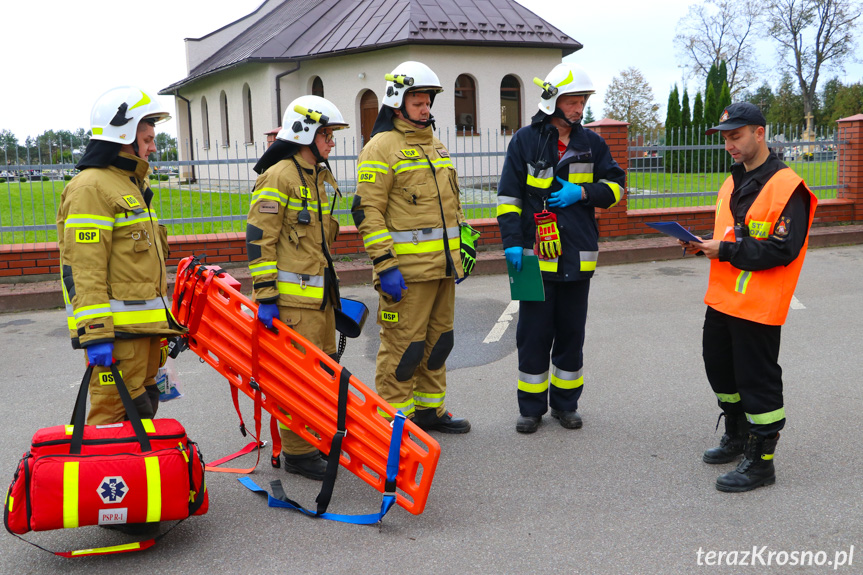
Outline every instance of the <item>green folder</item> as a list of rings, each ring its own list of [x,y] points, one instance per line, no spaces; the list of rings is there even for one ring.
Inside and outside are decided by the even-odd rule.
[[[522,259],[522,267],[521,271],[517,271],[508,261],[507,264],[508,275],[512,300],[529,301],[545,301],[544,287],[541,272],[539,266],[539,258],[535,255],[524,255]]]

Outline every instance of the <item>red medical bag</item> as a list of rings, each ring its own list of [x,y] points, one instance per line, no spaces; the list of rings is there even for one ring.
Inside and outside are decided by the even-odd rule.
[[[86,399],[92,366],[88,367],[81,385],[71,424],[40,429],[33,437],[30,450],[21,459],[7,494],[4,510],[4,519],[7,530],[14,534],[93,525],[136,524],[184,519],[189,516],[206,514],[208,507],[208,496],[204,479],[204,462],[196,444],[188,438],[182,425],[174,419],[141,419],[116,366],[112,365],[112,374],[105,373],[101,377],[113,378],[127,412],[128,422],[104,425],[85,425]]]

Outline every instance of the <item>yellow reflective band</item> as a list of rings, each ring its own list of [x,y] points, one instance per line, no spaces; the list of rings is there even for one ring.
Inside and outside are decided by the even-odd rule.
[[[249,264],[250,275],[253,276],[266,274],[271,273],[277,273],[276,261],[268,261],[255,264]]]
[[[565,380],[558,377],[552,373],[551,376],[551,384],[555,387],[562,389],[575,389],[582,386],[584,382],[582,376],[574,380]]]
[[[522,208],[511,204],[502,204],[497,206],[497,217],[507,213],[514,213],[521,216],[522,212]]]
[[[324,287],[304,286],[290,282],[280,282],[278,284],[278,290],[280,294],[311,298],[319,300],[323,297],[324,291]]]
[[[610,208],[617,204],[620,200],[622,196],[622,192],[621,188],[617,183],[605,180],[600,180],[600,183],[606,184],[612,191],[615,197],[615,201]]]
[[[750,271],[743,270],[739,275],[735,283],[735,291],[744,295],[752,276],[752,272]]]
[[[568,176],[568,181],[575,184],[592,183],[593,181],[593,173],[570,173]]]
[[[161,498],[161,477],[158,457],[145,457],[145,464],[147,483],[147,509],[146,522],[157,522],[161,520],[161,509],[162,505]]]
[[[129,108],[127,109],[130,110],[137,108],[137,107],[146,105],[152,102],[150,98],[145,92],[141,91],[142,97],[138,102]]]
[[[96,230],[77,230],[75,234],[75,239],[76,243],[100,243],[100,233],[98,229]]]
[[[716,206],[716,212],[719,212],[721,208],[722,203],[722,199],[719,199]]]
[[[391,322],[398,322],[398,312],[393,312],[381,311],[381,317],[382,321]]]
[[[445,393],[433,394],[429,394],[417,392],[414,392],[415,405],[423,407],[438,407],[444,404],[445,397]]]
[[[396,254],[410,254],[427,253],[445,250],[442,239],[419,242],[415,244],[411,243],[397,243],[392,246]],[[460,250],[460,237],[449,238],[449,250]]]
[[[150,310],[134,311],[114,312],[113,314],[115,327],[120,326],[135,324],[167,322],[167,314],[165,309],[159,310]]]
[[[96,228],[108,230],[112,230],[115,222],[115,218],[90,214],[70,214],[66,219],[64,223],[66,228]]]
[[[558,268],[558,260],[547,260],[539,259],[539,265],[540,271],[557,272]]]
[[[100,305],[84,306],[75,310],[75,320],[78,322],[97,317],[111,317],[112,313],[108,304],[102,304]]]
[[[75,550],[70,553],[73,556],[113,553],[131,550],[140,549],[140,542],[133,543],[98,548]]]
[[[367,235],[363,236],[363,242],[366,247],[385,240],[391,240],[392,238],[387,229],[377,231]]]
[[[719,401],[725,403],[739,403],[741,400],[739,393],[731,394],[725,394],[715,393]]]
[[[376,178],[376,173],[364,171],[359,173],[358,178],[358,182],[361,183],[363,182],[374,183]]]
[[[527,178],[527,185],[534,187],[543,189],[550,188],[553,178],[537,178],[528,173]]]
[[[770,230],[771,226],[770,222],[764,221],[756,221],[754,220],[749,222],[748,228],[749,228],[749,236],[758,239],[763,239],[768,237]]]
[[[358,171],[374,171],[383,173],[387,173],[389,169],[389,165],[385,163],[381,162],[373,161],[363,161],[358,166]]]
[[[523,391],[529,393],[541,393],[547,391],[549,385],[548,380],[538,383],[528,383],[518,379],[518,390]]]
[[[441,159],[431,161],[435,168],[448,167],[453,167],[453,165],[450,158],[439,158]]]
[[[75,461],[64,462],[63,469],[63,528],[75,528],[79,526],[79,462]]]
[[[276,201],[283,206],[287,205],[288,196],[275,188],[262,188],[262,189],[254,191],[252,195],[251,205],[254,205],[257,201],[266,200],[272,200]]]
[[[591,271],[595,271],[597,266],[597,261],[595,260],[589,261],[591,260],[580,260],[580,271],[585,272]]]
[[[430,169],[430,165],[426,161],[422,160],[415,161],[409,160],[403,160],[393,165],[393,169],[394,173],[399,173],[405,171],[420,169]]]
[[[785,418],[785,414],[784,407],[770,412],[758,414],[746,414],[748,421],[753,424],[766,425],[780,421]]]
[[[155,429],[154,423],[152,419],[141,419],[142,425],[146,433],[150,434],[154,434],[156,430]]]

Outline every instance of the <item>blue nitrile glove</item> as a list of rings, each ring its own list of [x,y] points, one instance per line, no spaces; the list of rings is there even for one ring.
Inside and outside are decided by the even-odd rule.
[[[279,318],[279,310],[277,304],[269,304],[261,303],[258,308],[258,320],[260,321],[269,329],[273,329],[273,322],[274,318]]]
[[[551,193],[548,202],[548,206],[553,207],[563,208],[578,202],[582,200],[582,190],[581,186],[569,182],[559,177],[555,179],[563,185],[561,189]]]
[[[113,342],[101,342],[88,346],[86,349],[90,365],[102,366],[105,367],[110,366],[113,362],[113,351],[114,347]]]
[[[514,246],[516,247],[505,248],[505,257],[508,263],[512,265],[516,270],[520,272],[522,267],[522,262],[523,248],[519,246]]]
[[[384,271],[379,275],[381,288],[383,292],[389,295],[395,302],[399,302],[402,298],[402,290],[407,288],[403,277],[397,266]]]

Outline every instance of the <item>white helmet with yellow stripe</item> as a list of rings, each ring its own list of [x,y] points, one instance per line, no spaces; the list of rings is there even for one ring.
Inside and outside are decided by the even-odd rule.
[[[135,141],[138,124],[144,119],[153,124],[160,123],[166,121],[171,117],[168,111],[155,99],[142,89],[132,86],[121,86],[110,90],[101,95],[92,108],[90,122],[92,134],[91,139],[124,144],[131,144]]]
[[[585,70],[576,64],[562,63],[554,67],[544,80],[535,77],[534,83],[543,89],[542,95],[538,105],[539,110],[548,115],[554,114],[557,100],[563,94],[583,95],[587,96],[595,92],[594,85]]]
[[[345,121],[341,113],[333,103],[321,97],[312,95],[306,95],[293,100],[288,106],[283,116],[282,127],[276,137],[281,140],[302,145],[312,145],[317,129],[322,126],[328,127],[334,130],[348,128],[349,124]]]

